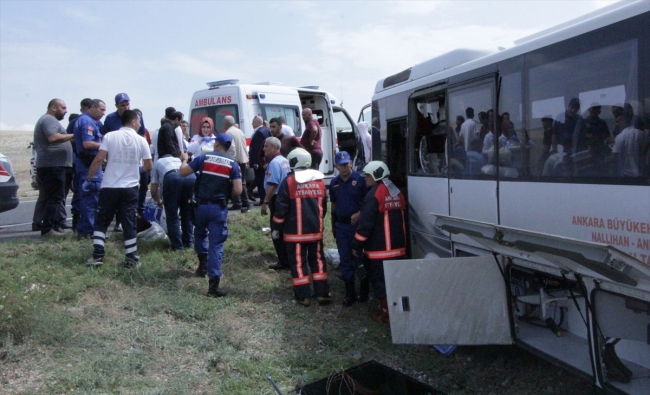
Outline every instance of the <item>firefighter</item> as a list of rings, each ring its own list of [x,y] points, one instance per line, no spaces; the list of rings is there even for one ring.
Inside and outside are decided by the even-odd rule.
[[[327,209],[327,195],[322,173],[317,170],[310,169],[311,163],[311,156],[305,149],[297,148],[290,152],[287,158],[292,172],[281,183],[276,197],[272,236],[277,239],[282,231],[287,251],[295,298],[304,306],[310,306],[312,296],[310,282],[310,271],[317,302],[321,305],[329,304],[331,300],[327,278],[326,267],[322,252],[322,244],[324,225],[324,219]]]
[[[399,190],[388,178],[390,172],[386,164],[380,161],[372,161],[365,166],[362,171],[365,176],[366,185],[372,189],[365,196],[355,236],[352,243],[353,255],[357,256],[366,255],[366,267],[374,295],[379,301],[381,312],[372,316],[374,320],[388,323],[389,319],[384,274],[383,261],[392,259],[403,258],[406,254],[406,236],[405,213],[406,203],[403,195]]]

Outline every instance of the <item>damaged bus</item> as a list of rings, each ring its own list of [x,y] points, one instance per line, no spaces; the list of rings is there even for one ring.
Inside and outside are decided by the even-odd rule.
[[[409,259],[384,262],[393,343],[447,345],[514,344],[591,380],[596,388],[622,394],[650,394],[650,137],[650,1],[616,3],[572,21],[516,41],[511,48],[492,51],[455,50],[378,81],[371,103],[371,121],[381,137],[382,152],[372,155],[387,162],[393,182],[403,190],[408,201]]]

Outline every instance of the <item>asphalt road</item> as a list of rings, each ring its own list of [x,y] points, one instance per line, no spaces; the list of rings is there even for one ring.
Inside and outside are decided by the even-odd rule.
[[[0,242],[17,238],[27,238],[36,239],[40,238],[40,231],[33,232],[31,229],[32,219],[36,200],[30,201],[25,201],[21,199],[20,204],[15,209],[0,213]],[[68,198],[66,208],[68,215],[68,222],[71,222],[70,205],[71,198]]]

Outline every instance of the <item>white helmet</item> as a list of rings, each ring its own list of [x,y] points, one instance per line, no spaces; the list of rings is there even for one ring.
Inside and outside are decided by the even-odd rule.
[[[371,176],[375,182],[383,179],[389,176],[390,172],[386,164],[381,161],[371,161],[363,168],[362,172]]]
[[[301,148],[296,148],[290,152],[287,157],[291,169],[307,169],[311,167],[311,155],[305,149]]]

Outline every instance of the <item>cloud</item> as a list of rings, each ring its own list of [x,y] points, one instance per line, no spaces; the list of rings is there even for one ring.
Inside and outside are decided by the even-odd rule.
[[[451,4],[441,1],[390,1],[388,4],[388,11],[392,14],[419,15],[426,15],[431,13],[436,10],[440,9],[442,7],[449,7]]]
[[[103,24],[103,19],[90,11],[81,9],[79,5],[83,3],[75,2],[75,7],[64,6],[60,6],[64,14],[69,17],[88,26],[95,26],[99,24]]]

